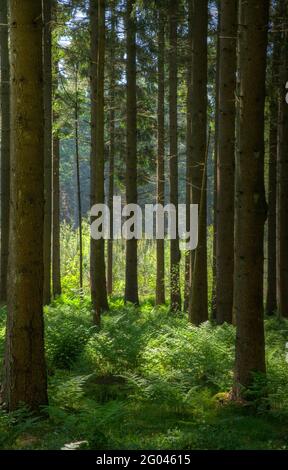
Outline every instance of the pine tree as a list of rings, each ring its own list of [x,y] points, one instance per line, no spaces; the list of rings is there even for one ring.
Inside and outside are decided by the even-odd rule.
[[[1,92],[1,250],[0,273],[0,301],[6,301],[7,297],[7,274],[9,246],[9,214],[10,192],[10,105],[10,101],[9,97],[10,91],[9,53],[8,48],[8,15],[7,0],[0,1],[0,49],[1,71],[0,94]]]
[[[136,87],[136,33],[135,6],[136,8],[135,0],[127,0],[126,7],[126,42],[127,56],[126,63],[127,97],[126,108],[127,112],[126,159],[126,204],[137,204],[137,110]],[[139,303],[138,292],[137,246],[137,240],[134,238],[126,241],[126,264],[125,287],[125,301],[131,302],[136,305]]]
[[[180,254],[178,234],[178,118],[177,101],[178,79],[177,48],[177,35],[178,13],[178,0],[169,0],[169,136],[170,144],[169,167],[170,191],[170,203],[174,205],[176,210],[176,239],[170,240],[170,302],[172,311],[181,311],[180,270]]]
[[[287,44],[288,38],[288,4],[287,0],[283,0],[280,7],[282,21],[280,73],[279,80],[279,100],[278,145],[278,156],[277,161],[278,171],[278,190],[277,241],[278,245],[277,266],[277,286],[278,308],[279,314],[288,318],[288,300],[287,296],[288,282],[288,226],[287,222],[288,212],[288,105],[287,101],[288,77],[288,48]]]
[[[115,155],[115,119],[116,115],[115,110],[116,103],[115,102],[116,69],[115,64],[115,51],[117,34],[116,27],[116,21],[115,0],[113,0],[111,7],[111,28],[110,51],[110,84],[109,82],[110,100],[109,125],[110,140],[109,153],[109,182],[108,199],[110,214],[110,238],[107,244],[107,293],[111,296],[113,289],[113,216],[113,207],[114,185]]]
[[[192,276],[192,296],[190,296],[189,309],[189,316],[190,320],[193,324],[198,325],[208,319],[207,253],[207,223],[206,219],[207,187],[207,183],[205,180],[205,165],[207,150],[207,43],[208,21],[208,5],[207,0],[194,0],[193,3],[192,43],[193,47],[192,54],[192,99],[194,104],[192,111],[192,135],[191,139],[192,145],[192,204],[199,204],[199,213],[201,213],[201,217],[199,217],[199,237],[198,246],[195,252],[195,258]],[[195,268],[196,260],[197,256],[197,268]]]
[[[22,403],[37,411],[41,405],[47,405],[47,384],[44,352],[43,297],[43,231],[44,209],[44,123],[42,41],[42,0],[34,0],[26,1],[10,0],[11,94],[11,196],[8,289],[8,314],[6,340],[4,390],[4,400],[9,410],[14,410]]]
[[[164,162],[165,144],[165,22],[163,10],[160,5],[158,12],[158,93],[157,128],[158,132],[157,139],[157,204],[160,204],[164,206],[165,198],[164,192],[165,186]],[[156,305],[160,305],[165,303],[165,263],[164,240],[160,239],[157,239],[156,244],[157,265],[156,266]]]
[[[220,0],[220,9],[219,46],[218,50],[219,56],[218,102],[217,107],[218,118],[217,129],[217,225],[216,251],[217,255],[216,270],[216,317],[217,323],[232,322],[233,296],[233,268],[234,246],[234,178],[235,156],[235,119],[236,111],[235,100],[236,78],[236,47],[237,25],[237,1]]]
[[[43,42],[44,92],[44,108],[45,112],[44,135],[44,193],[45,197],[44,216],[44,280],[43,299],[44,305],[49,304],[51,300],[51,271],[52,229],[52,39],[51,35],[52,21],[52,7],[51,0],[44,0],[43,5],[44,24],[43,33]]]
[[[91,82],[91,122],[93,120],[91,140],[91,204],[104,204],[104,74],[105,52],[105,0],[98,0],[98,29],[97,62],[96,83],[93,75]],[[91,294],[94,313],[94,321],[98,326],[100,323],[101,313],[108,309],[108,304],[106,286],[106,278],[104,254],[104,238],[97,240],[91,240],[91,262],[92,266],[91,287]],[[95,37],[94,27],[97,35],[97,25],[91,16],[91,38]],[[92,54],[94,50],[95,44],[92,44]],[[91,61],[95,60],[94,54]]]
[[[236,361],[233,396],[237,398],[242,392],[242,388],[249,386],[253,378],[252,372],[265,372],[264,326],[263,317],[263,248],[264,226],[267,208],[265,199],[264,176],[264,114],[267,36],[269,9],[269,0],[255,0],[251,2],[240,0],[238,44],[238,74],[239,82],[237,96],[238,109],[237,114],[236,161],[236,192],[235,215],[235,244],[234,291],[233,308],[236,320]]]

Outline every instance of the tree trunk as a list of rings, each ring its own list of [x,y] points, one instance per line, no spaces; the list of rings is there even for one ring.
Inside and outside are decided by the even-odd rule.
[[[50,304],[51,298],[51,257],[52,217],[52,48],[51,25],[52,17],[51,4],[51,0],[45,0],[43,3],[43,16],[44,20],[43,39],[44,43],[43,56],[44,78],[44,110],[45,114],[44,129],[44,193],[45,200],[44,211],[44,277],[43,300],[44,305]]]
[[[164,206],[165,201],[164,188],[165,181],[164,166],[165,140],[165,58],[165,23],[163,11],[160,6],[158,13],[158,104],[157,117],[158,143],[157,154],[157,203]],[[156,305],[165,304],[165,264],[164,239],[156,239],[156,256],[157,260],[156,273]]]
[[[126,204],[137,204],[137,122],[136,77],[136,24],[134,8],[135,8],[135,0],[127,0],[126,14],[127,54],[126,68],[127,91],[127,145],[126,168]],[[133,303],[137,305],[139,303],[138,292],[137,251],[137,239],[126,240],[126,271],[125,294],[125,300]]]
[[[81,191],[80,168],[80,163],[79,140],[79,106],[78,73],[78,64],[76,64],[75,69],[75,95],[74,114],[75,136],[75,153],[76,175],[76,188],[77,186],[76,195],[78,224],[79,240],[79,283],[80,295],[83,296],[83,246],[82,223],[82,200]]]
[[[213,187],[213,250],[212,281],[211,314],[211,320],[216,321],[217,314],[216,295],[216,276],[217,242],[217,189],[218,191],[217,182],[218,143],[219,108],[219,88],[220,66],[220,17],[221,13],[220,6],[220,1],[222,0],[217,0],[216,4],[217,4],[218,17],[217,26],[217,45],[216,52],[217,56],[216,61],[215,88],[215,121],[214,144],[214,150]]]
[[[190,205],[192,202],[192,111],[193,107],[192,84],[192,76],[193,66],[192,61],[193,39],[193,32],[192,28],[193,22],[193,1],[188,1],[188,36],[187,59],[187,85],[186,118],[186,219],[187,231],[190,227]],[[189,307],[189,298],[191,293],[192,281],[193,251],[187,251],[185,255],[185,276],[184,299],[184,311],[188,311]]]
[[[278,129],[278,105],[279,77],[280,45],[281,35],[278,30],[280,26],[279,7],[274,10],[273,33],[273,50],[271,62],[271,66],[269,90],[269,170],[268,193],[268,254],[266,310],[267,314],[271,315],[277,311],[277,305],[276,260],[277,256],[276,249],[277,244],[276,239],[276,215],[277,185],[277,151]]]
[[[192,97],[194,105],[192,111],[192,203],[199,205],[201,216],[199,219],[199,237],[198,246],[195,252],[195,259],[197,256],[197,270],[194,263],[193,273],[192,292],[189,304],[189,317],[191,322],[196,325],[208,320],[208,297],[207,274],[207,185],[205,177],[205,161],[207,150],[207,43],[208,21],[208,5],[207,0],[194,0],[193,5],[193,22],[192,27],[193,37],[192,42],[193,46],[192,57],[193,66],[192,75]]]
[[[236,167],[235,239],[234,296],[233,308],[235,313],[236,323],[236,358],[233,397],[237,398],[243,394],[242,388],[250,385],[253,379],[253,372],[265,372],[264,326],[263,319],[263,249],[264,227],[267,209],[265,198],[264,177],[264,114],[267,36],[269,9],[269,0],[255,0],[251,2],[240,0],[238,44],[238,71],[239,83],[237,100],[238,108],[237,116]]]
[[[43,230],[44,208],[44,132],[43,75],[42,52],[42,0],[31,0],[29,3],[17,0],[10,0],[10,6],[11,90],[11,188],[8,293],[8,314],[6,338],[5,365],[4,400],[9,410],[14,410],[22,403],[37,411],[41,405],[47,405],[47,384],[44,352],[43,297]]]
[[[116,34],[116,25],[115,2],[113,1],[111,8],[111,35],[110,58],[110,64],[111,68],[110,73],[110,113],[109,117],[110,123],[110,138],[109,161],[109,188],[108,201],[110,212],[110,238],[107,244],[107,293],[111,296],[113,289],[113,206],[114,184],[115,153],[115,58]]]
[[[217,254],[216,271],[217,275],[216,288],[216,319],[218,324],[226,323],[232,323],[233,298],[233,269],[234,247],[234,178],[235,156],[235,122],[236,112],[235,101],[236,79],[236,50],[237,28],[237,0],[221,0],[219,42],[219,89],[218,102],[217,169],[217,183],[218,187],[217,196],[217,233],[216,250]]]
[[[278,309],[279,314],[284,317],[288,317],[288,298],[287,294],[288,288],[288,195],[288,101],[287,97],[288,81],[288,45],[287,47],[288,35],[287,31],[288,25],[288,4],[287,0],[283,0],[281,7],[281,16],[283,20],[282,26],[281,49],[280,84],[279,101],[279,120],[278,143],[278,209],[277,232],[278,243],[277,264],[277,287]]]
[[[93,95],[91,106],[91,119],[93,123],[91,139],[91,204],[104,204],[104,106],[104,75],[105,53],[105,0],[98,0],[98,53],[96,90],[93,82],[91,91]],[[102,311],[108,310],[108,304],[106,286],[105,255],[105,249],[104,238],[91,241],[91,263],[94,264],[93,271],[93,275],[91,278],[91,293],[94,315],[94,320],[95,324],[100,325],[101,315]],[[90,25],[94,29],[96,24],[94,20]],[[94,36],[95,32],[91,34]]]
[[[9,244],[9,212],[10,190],[10,100],[9,96],[10,92],[9,52],[8,49],[8,15],[7,0],[2,0],[0,4],[0,48],[1,70],[1,81],[0,85],[1,89],[1,174],[1,245],[0,288],[0,301],[6,301],[7,297],[7,275]]]
[[[181,310],[180,270],[180,254],[178,234],[178,124],[177,101],[178,82],[177,47],[178,49],[177,40],[178,10],[178,0],[169,0],[169,128],[170,150],[169,161],[170,183],[170,203],[174,205],[176,210],[176,239],[170,240],[170,303],[171,310],[176,312]]]

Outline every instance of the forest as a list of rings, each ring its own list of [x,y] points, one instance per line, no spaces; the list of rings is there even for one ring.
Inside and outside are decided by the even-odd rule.
[[[57,450],[129,451],[154,449],[161,451],[288,450],[288,0],[0,0],[0,103],[1,201],[0,288],[0,450]]]

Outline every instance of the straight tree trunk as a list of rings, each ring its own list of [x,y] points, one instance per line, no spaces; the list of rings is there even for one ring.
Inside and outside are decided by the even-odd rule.
[[[98,0],[98,49],[96,93],[93,97],[91,104],[91,120],[97,125],[93,125],[91,139],[91,187],[92,205],[97,204],[104,204],[104,108],[104,75],[105,53],[105,0]],[[93,271],[93,277],[91,277],[91,293],[94,317],[95,324],[100,325],[101,317],[101,313],[108,309],[108,305],[106,285],[105,256],[105,249],[104,238],[91,241],[91,263],[94,264]],[[95,93],[94,82],[92,88],[92,93]],[[95,27],[95,22],[92,22],[90,26]]]
[[[157,151],[157,203],[164,206],[165,200],[165,196],[164,192],[165,186],[164,164],[165,142],[165,61],[165,23],[163,10],[160,6],[158,13],[158,99],[157,122],[157,128],[158,132],[157,141],[158,146]],[[156,278],[156,305],[165,304],[165,263],[164,240],[160,239],[156,239],[156,246],[157,269]]]
[[[59,172],[60,162],[60,139],[57,130],[53,137],[53,211],[52,215],[53,219],[53,233],[52,231],[53,239],[52,262],[52,274],[53,296],[55,298],[61,295],[61,268],[60,247],[60,176]],[[54,123],[56,119],[54,115]]]
[[[51,298],[51,276],[52,224],[52,38],[51,34],[52,10],[51,0],[44,0],[43,5],[44,26],[43,33],[43,51],[44,83],[44,109],[45,113],[44,132],[44,195],[45,199],[44,212],[44,277],[43,300],[44,305],[50,304]]]
[[[216,286],[216,319],[218,324],[226,323],[232,323],[233,298],[233,269],[234,247],[234,178],[235,156],[235,129],[236,107],[235,102],[236,80],[236,51],[237,29],[237,0],[221,0],[220,5],[219,57],[218,128],[217,145],[217,230],[216,251],[217,255],[216,268],[217,277]]]
[[[267,209],[265,198],[264,177],[264,115],[267,35],[269,12],[269,0],[255,0],[251,2],[240,0],[238,43],[238,73],[239,81],[237,101],[238,105],[237,117],[236,166],[235,238],[234,279],[234,300],[233,307],[236,320],[236,359],[234,380],[233,397],[237,398],[243,394],[243,388],[248,387],[253,379],[253,372],[265,372],[264,324],[263,319],[263,249],[264,227]]]
[[[280,58],[280,45],[281,35],[278,30],[281,25],[279,14],[280,14],[278,6],[280,2],[278,2],[277,7],[274,12],[273,31],[273,50],[271,64],[269,95],[269,170],[268,193],[268,255],[266,313],[270,315],[276,312],[277,308],[277,281],[276,283],[277,254],[276,245],[277,247],[276,235],[277,231],[276,212],[277,190],[277,151],[278,129],[278,105]]]
[[[186,211],[187,229],[189,230],[190,224],[190,205],[192,202],[192,111],[193,107],[192,84],[192,77],[193,65],[192,61],[193,39],[193,32],[192,27],[193,23],[193,1],[188,1],[188,26],[187,71],[187,80],[186,123],[186,206],[187,210]],[[192,281],[193,251],[187,251],[185,255],[185,277],[184,300],[184,311],[188,311],[189,307],[189,298],[191,293]]]
[[[9,213],[10,191],[10,97],[10,82],[9,61],[8,38],[8,15],[7,0],[0,1],[0,49],[1,71],[1,81],[0,85],[1,89],[1,174],[1,254],[0,277],[0,302],[6,301],[7,297],[7,275],[9,244]]]
[[[172,311],[176,312],[181,310],[180,270],[180,254],[178,234],[178,120],[177,105],[178,75],[177,52],[178,47],[177,40],[178,10],[178,0],[169,0],[169,129],[170,151],[169,159],[170,185],[170,203],[174,205],[176,210],[176,239],[170,240],[170,306]]]
[[[282,30],[281,45],[281,57],[279,91],[279,120],[278,143],[278,209],[277,232],[278,243],[277,264],[277,285],[278,311],[281,316],[288,317],[288,298],[287,294],[288,288],[288,194],[288,100],[287,96],[288,90],[288,48],[287,44],[288,40],[288,4],[287,0],[283,0],[281,4]]]
[[[197,256],[197,270],[194,263],[193,273],[192,292],[189,304],[189,316],[190,320],[193,324],[198,325],[208,320],[207,252],[207,182],[205,176],[205,161],[207,150],[207,43],[208,21],[208,4],[207,0],[193,0],[193,22],[192,27],[193,37],[192,42],[193,46],[192,57],[193,64],[192,77],[192,95],[193,99],[192,120],[192,204],[198,204],[201,215],[199,218],[199,237],[198,246],[195,252],[195,259]]]
[[[111,35],[110,58],[110,113],[109,117],[110,125],[110,138],[109,161],[109,182],[108,201],[110,213],[110,238],[107,244],[107,293],[111,296],[113,289],[113,214],[113,206],[114,184],[115,153],[115,57],[116,35],[116,24],[115,1],[113,0],[111,7]]]
[[[52,137],[52,281],[53,297],[55,298],[61,295],[61,263],[60,240],[60,140],[58,126],[58,113],[55,106],[53,110],[53,117],[54,131]],[[56,59],[53,63],[53,82],[52,86],[53,96],[53,101],[57,103],[58,80],[59,66],[58,62]],[[53,0],[53,18],[56,23],[57,20],[57,0]]]
[[[136,24],[134,8],[135,8],[135,0],[127,0],[126,9],[126,32],[127,52],[126,69],[127,91],[127,145],[126,168],[126,204],[137,204],[137,110],[136,87]],[[138,291],[137,247],[137,239],[126,240],[126,269],[125,292],[125,301],[135,304],[139,304]]]
[[[213,175],[214,179],[213,184],[213,254],[212,277],[213,275],[212,284],[211,312],[211,320],[216,321],[217,314],[216,295],[216,270],[217,248],[217,182],[218,142],[218,135],[219,113],[219,88],[220,66],[220,17],[221,13],[220,6],[220,0],[216,1],[218,14],[217,29],[217,46],[216,51],[217,55],[216,62],[215,90],[215,122],[214,145],[214,164]]]
[[[42,0],[23,1],[11,0],[10,5],[11,95],[11,189],[8,291],[8,311],[4,374],[4,400],[9,410],[15,410],[22,402],[35,411],[41,406],[47,404],[47,383],[44,350],[43,299],[43,230],[44,208],[44,120],[42,43]]]
[[[80,162],[79,139],[79,100],[78,79],[79,67],[76,63],[75,70],[75,94],[74,115],[75,137],[75,153],[76,175],[76,196],[78,224],[79,240],[79,283],[80,295],[83,296],[83,245],[82,222],[82,201],[81,190],[80,167]]]

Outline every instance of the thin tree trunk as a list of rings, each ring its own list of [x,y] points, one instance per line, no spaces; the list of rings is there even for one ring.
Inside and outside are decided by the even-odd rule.
[[[264,114],[267,36],[269,9],[269,0],[255,0],[251,2],[240,0],[238,44],[238,71],[239,83],[237,101],[238,105],[237,120],[238,128],[236,146],[236,193],[235,216],[234,300],[233,305],[236,321],[236,359],[234,381],[233,397],[237,398],[243,394],[243,387],[249,386],[253,379],[253,372],[265,372],[264,326],[263,317],[263,249],[264,227],[267,209],[265,198],[264,177]]]
[[[193,161],[192,174],[192,200],[193,204],[198,204],[201,215],[199,218],[199,237],[198,246],[195,253],[195,259],[197,256],[197,270],[195,261],[193,271],[192,293],[189,304],[189,316],[190,320],[193,324],[198,325],[208,320],[207,252],[207,182],[205,176],[205,161],[207,149],[207,43],[208,21],[208,5],[207,0],[194,0],[193,5],[193,22],[192,26],[193,36],[193,48],[192,95],[194,105],[192,111],[192,157]]]
[[[178,79],[177,50],[177,41],[178,9],[178,0],[169,0],[169,127],[170,149],[169,161],[170,183],[170,203],[174,205],[176,210],[176,239],[170,240],[170,303],[171,310],[176,312],[181,310],[180,270],[180,254],[178,232],[178,124],[177,101]]]
[[[75,157],[76,169],[77,203],[78,226],[79,238],[79,284],[80,294],[83,295],[83,246],[82,223],[82,201],[81,192],[80,169],[80,164],[79,141],[79,113],[78,80],[78,63],[75,67],[75,95],[74,114],[75,136]]]
[[[278,243],[277,264],[277,287],[278,309],[279,314],[284,317],[288,317],[288,298],[287,294],[288,288],[288,195],[288,113],[287,94],[288,72],[288,4],[287,0],[283,0],[281,7],[282,26],[281,49],[280,83],[279,102],[279,120],[278,143],[278,209],[277,232]]]
[[[110,138],[109,161],[109,188],[108,201],[110,213],[110,238],[107,244],[107,293],[111,296],[113,289],[113,206],[114,184],[115,152],[115,67],[116,25],[115,2],[114,0],[111,7],[111,35],[110,58],[111,67],[110,76],[110,114],[109,118],[110,122]]]
[[[52,19],[51,0],[44,0],[43,5],[44,27],[43,32],[44,50],[43,48],[44,85],[44,109],[45,113],[44,132],[44,195],[45,199],[44,214],[44,278],[43,299],[44,305],[50,304],[51,298],[51,252],[52,246],[51,242],[52,234],[52,50],[51,23]]]
[[[233,297],[233,273],[234,243],[234,179],[235,157],[235,127],[236,109],[235,102],[236,80],[236,50],[237,28],[237,0],[221,0],[219,50],[219,89],[217,155],[217,181],[218,185],[217,198],[217,235],[216,248],[217,256],[216,307],[217,315],[216,319],[218,324],[226,323],[232,323]]]
[[[271,315],[277,311],[277,284],[276,280],[277,256],[277,246],[276,235],[277,231],[276,214],[277,186],[277,151],[278,129],[278,105],[280,58],[280,45],[281,35],[278,30],[280,26],[279,11],[279,7],[274,10],[273,33],[273,51],[271,65],[269,103],[269,170],[268,193],[268,252],[267,285],[266,310],[267,314]],[[277,6],[280,5],[278,1]]]
[[[10,82],[9,61],[8,38],[8,15],[7,0],[2,0],[0,4],[0,49],[1,71],[1,81],[0,85],[1,89],[1,174],[1,245],[0,288],[0,301],[6,301],[7,297],[7,275],[9,244],[9,212],[10,190],[10,97]]]
[[[105,53],[105,0],[98,0],[98,53],[97,68],[96,99],[94,94],[91,105],[91,118],[96,125],[93,130],[96,128],[96,133],[92,131],[91,146],[91,193],[94,197],[91,204],[104,204],[104,107],[104,75]],[[91,261],[94,265],[93,276],[91,279],[91,292],[95,324],[100,325],[101,317],[101,313],[108,309],[108,305],[106,285],[105,258],[105,249],[104,238],[97,240],[93,240],[91,244]],[[95,21],[90,25],[95,27]],[[96,90],[91,90],[93,94]]]
[[[42,0],[31,0],[29,3],[17,0],[10,0],[11,91],[11,189],[8,294],[8,314],[6,334],[4,400],[9,410],[14,410],[22,403],[37,411],[41,405],[47,405],[47,383],[44,350],[43,299],[43,230],[44,208],[44,118],[42,44]]]
[[[221,17],[220,2],[222,0],[218,0],[217,3],[218,16],[217,27],[217,47],[216,51],[217,55],[216,62],[215,90],[215,122],[214,145],[214,166],[213,177],[214,177],[213,186],[213,248],[212,283],[211,313],[211,320],[216,321],[217,314],[216,295],[216,269],[217,247],[217,182],[218,184],[217,177],[218,147],[218,136],[219,114],[219,87],[220,65],[220,15]]]
[[[158,13],[158,100],[157,121],[158,138],[157,142],[158,146],[157,151],[157,203],[164,206],[165,199],[164,190],[165,186],[164,164],[165,142],[165,61],[165,23],[163,11],[160,6]],[[164,239],[156,239],[156,246],[157,269],[156,276],[156,305],[160,305],[165,303],[165,264]]]
[[[53,297],[55,298],[61,295],[61,263],[60,240],[60,142],[58,126],[58,113],[55,106],[52,110],[52,120],[55,128],[52,137],[52,283]],[[53,63],[53,81],[52,85],[53,97],[53,102],[57,104],[58,76],[59,71],[58,66],[58,62],[56,59]],[[57,0],[53,0],[52,9],[53,18],[54,22],[57,22]]]
[[[136,87],[136,24],[134,8],[135,8],[135,0],[127,0],[126,12],[127,56],[126,66],[127,92],[127,145],[126,168],[126,204],[137,204],[137,110]],[[138,290],[137,253],[137,239],[126,240],[126,271],[125,294],[125,300],[139,305]]]
[[[188,32],[187,79],[186,126],[186,209],[187,231],[190,227],[190,205],[192,202],[192,112],[193,106],[192,83],[192,77],[193,65],[192,61],[193,39],[192,23],[193,19],[193,1],[188,1]],[[192,283],[193,251],[188,251],[185,255],[185,277],[184,300],[184,311],[189,310],[189,299],[191,291]]]

